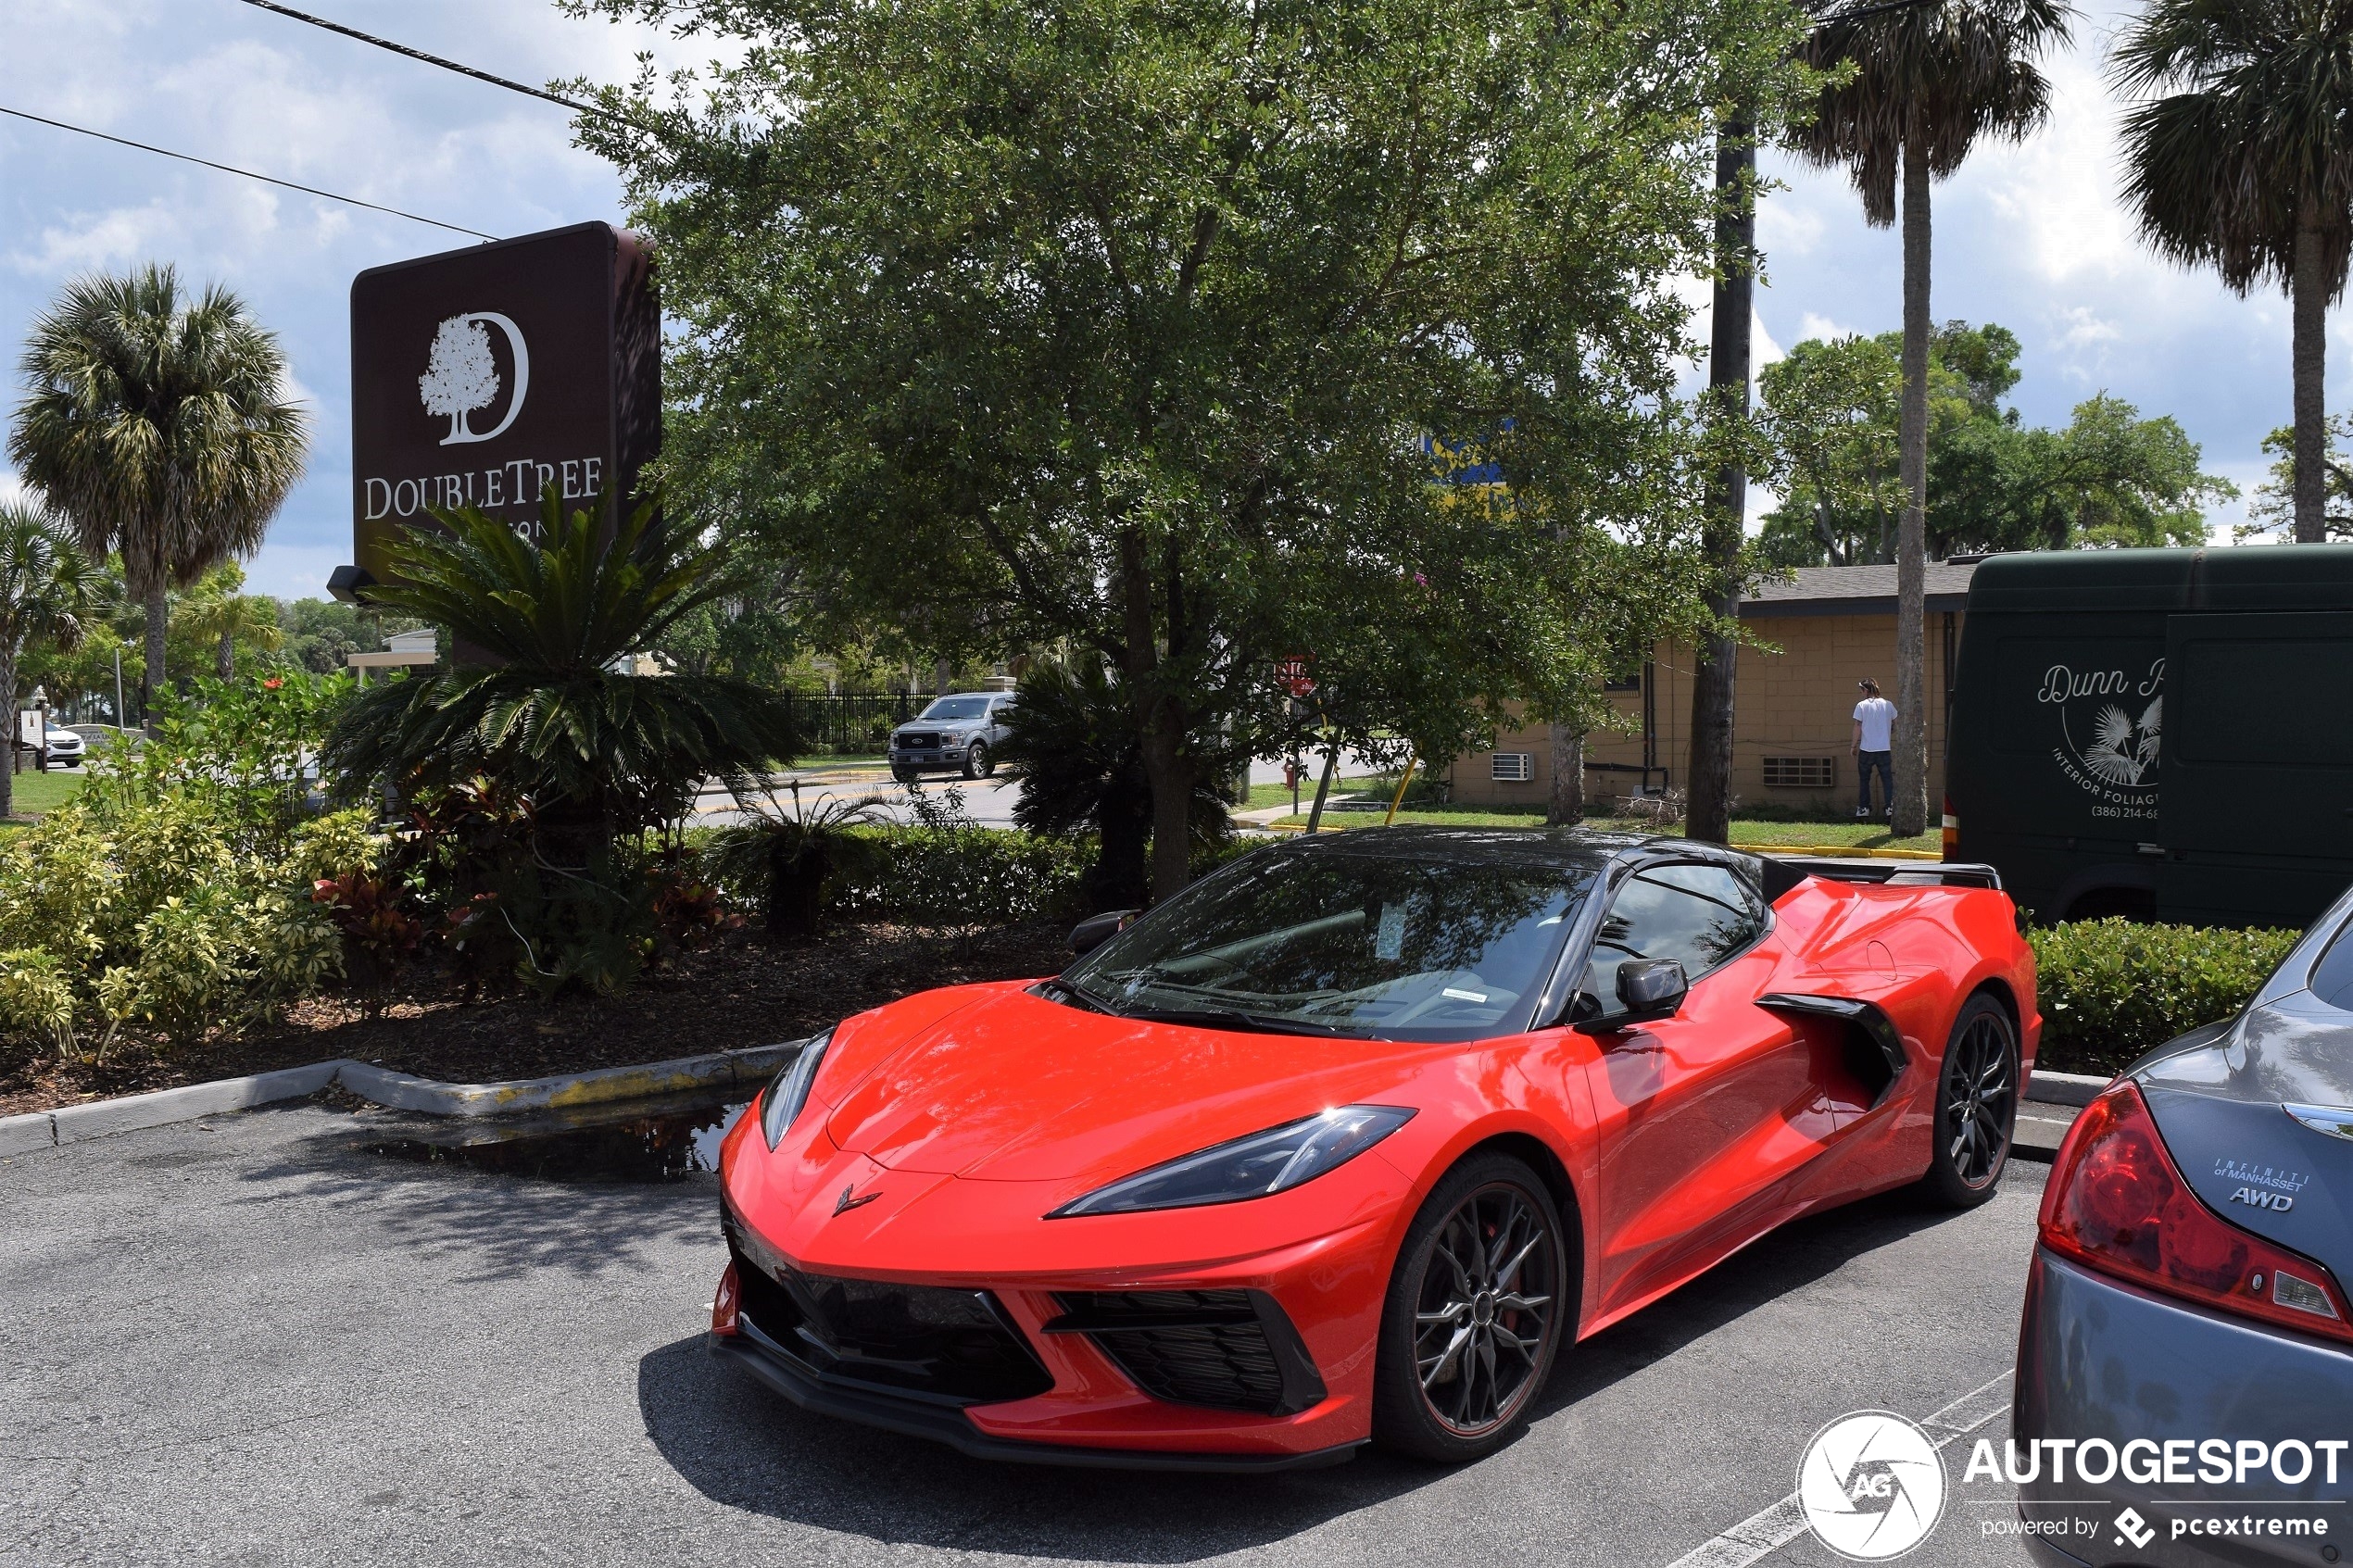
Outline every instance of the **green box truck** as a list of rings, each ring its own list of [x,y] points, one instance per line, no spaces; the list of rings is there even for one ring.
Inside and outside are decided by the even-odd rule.
[[[2203,924],[2303,926],[2353,882],[2353,545],[2027,553],[1988,558],[1974,573],[1955,670],[1945,805],[1946,857],[1993,863],[2016,899],[2044,922],[2113,915]]]

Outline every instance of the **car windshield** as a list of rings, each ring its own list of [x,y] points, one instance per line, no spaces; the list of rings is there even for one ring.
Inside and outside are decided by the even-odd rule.
[[[1526,1008],[1552,972],[1568,924],[1593,880],[1592,870],[1449,855],[1309,851],[1302,847],[1262,850],[1192,887],[1084,959],[1061,978],[1082,1000],[1119,1014],[1262,1029],[1407,1040],[1472,1039],[1524,1026]]]
[[[920,720],[933,721],[979,719],[987,715],[988,699],[983,696],[957,696],[937,698],[920,714]]]

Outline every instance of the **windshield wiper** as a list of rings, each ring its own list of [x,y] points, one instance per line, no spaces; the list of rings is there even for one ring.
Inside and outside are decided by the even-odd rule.
[[[1114,1016],[1119,1016],[1116,1010],[1101,998],[1075,985],[1058,976],[1042,981],[1035,989],[1040,994],[1051,993],[1068,999],[1071,1003],[1085,1010]]]
[[[1161,1009],[1133,1007],[1119,1016],[1140,1020],[1278,1034],[1351,1037],[1353,1032],[1303,1020],[1265,1015],[1235,1010],[1206,1008]]]

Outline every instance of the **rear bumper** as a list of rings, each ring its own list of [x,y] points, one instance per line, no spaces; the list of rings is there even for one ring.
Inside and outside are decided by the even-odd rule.
[[[2041,1439],[2105,1440],[2121,1461],[2127,1445],[2137,1443],[2139,1480],[2127,1477],[2122,1462],[2105,1481],[2085,1481],[2074,1464],[2057,1481],[2047,1461],[2018,1487],[2020,1514],[2030,1523],[2072,1518],[2082,1523],[2061,1538],[2067,1551],[2026,1537],[2038,1560],[2058,1568],[2082,1564],[2323,1563],[2322,1546],[2353,1555],[2353,1451],[2339,1448],[2332,1482],[2326,1455],[2312,1454],[2310,1473],[2300,1484],[2281,1483],[2267,1468],[2240,1483],[2199,1480],[2201,1443],[2259,1440],[2267,1447],[2353,1437],[2353,1354],[2135,1288],[2038,1249],[2030,1275],[2018,1359],[2015,1425],[2019,1468],[2026,1468],[2025,1443]],[[2118,1521],[2129,1507],[2154,1535],[2135,1548],[2120,1537]],[[2183,1478],[2169,1485],[2150,1467],[2176,1455]]]
[[[707,1341],[712,1353],[805,1410],[908,1436],[941,1442],[971,1457],[995,1461],[1074,1467],[1253,1474],[1321,1467],[1345,1462],[1364,1445],[1361,1440],[1298,1452],[1227,1453],[1084,1447],[1000,1437],[979,1431],[958,1407],[825,1376],[749,1326],[734,1335],[711,1334]]]

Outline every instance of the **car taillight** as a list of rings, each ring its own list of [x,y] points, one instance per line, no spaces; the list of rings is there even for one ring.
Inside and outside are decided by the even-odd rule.
[[[2130,1080],[2120,1080],[2091,1101],[2073,1124],[2056,1159],[2039,1216],[2041,1243],[2058,1254],[2134,1284],[2207,1306],[2309,1333],[2353,1341],[2353,1314],[2328,1268],[2240,1229],[2208,1209],[2183,1179],[2139,1091]]]
[[[1958,853],[1958,837],[1957,818],[1954,811],[1952,800],[1949,796],[1944,798],[1943,808],[1941,854],[1947,862],[1955,859]]]

